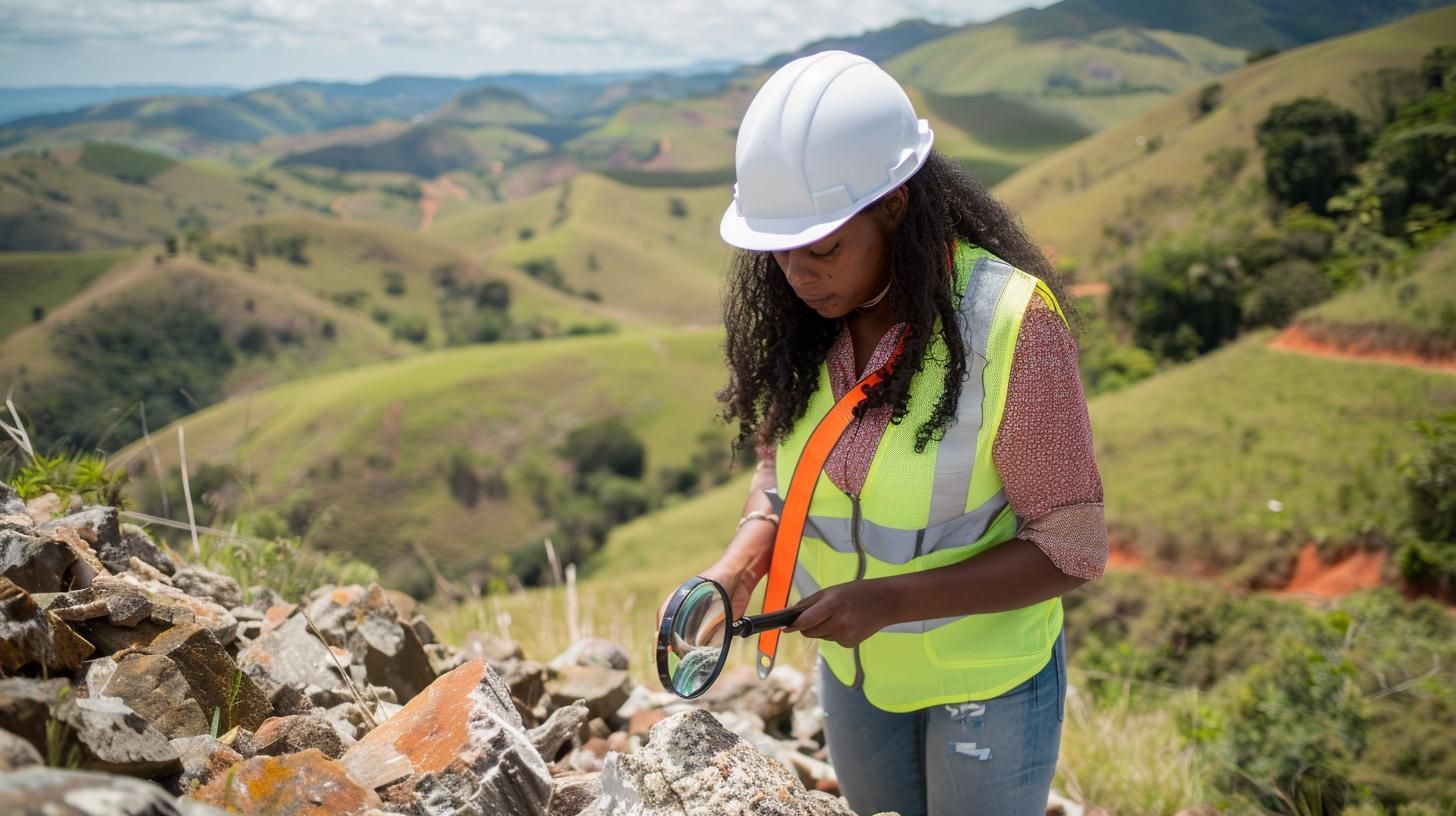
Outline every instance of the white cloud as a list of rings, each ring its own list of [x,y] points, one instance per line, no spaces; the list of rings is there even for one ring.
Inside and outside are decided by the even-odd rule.
[[[243,52],[252,52],[260,75],[315,60],[312,76],[365,78],[395,71],[447,72],[430,66],[457,66],[456,73],[510,70],[565,71],[681,65],[701,60],[757,60],[827,36],[856,34],[916,16],[953,24],[992,18],[1021,6],[1047,4],[1050,0],[869,0],[845,4],[840,0],[641,0],[632,3],[621,0],[403,0],[0,0],[0,70],[9,73],[7,61],[36,65],[48,55],[62,59],[72,54],[86,64],[88,50],[131,55],[135,63],[173,72],[179,55],[232,53],[229,65],[248,65]],[[214,66],[192,64],[201,72],[196,81],[216,81]],[[236,76],[231,81],[252,85],[248,76]],[[176,75],[149,78],[176,81]],[[134,82],[141,77],[110,78]]]

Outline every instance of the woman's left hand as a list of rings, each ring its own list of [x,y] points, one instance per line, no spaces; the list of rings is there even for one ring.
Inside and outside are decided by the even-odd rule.
[[[882,581],[857,581],[824,588],[796,604],[803,610],[793,625],[783,631],[798,632],[808,637],[830,640],[846,648],[853,648],[884,627],[893,623],[889,613],[891,605],[885,591],[889,589]]]

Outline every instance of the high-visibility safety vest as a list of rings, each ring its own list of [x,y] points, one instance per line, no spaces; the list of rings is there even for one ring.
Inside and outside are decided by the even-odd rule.
[[[1015,537],[1021,522],[1010,509],[991,456],[1004,409],[1009,375],[1023,316],[1031,298],[1040,295],[1059,316],[1062,309],[1043,281],[1013,268],[982,248],[962,244],[957,247],[955,265],[958,320],[967,355],[967,377],[951,424],[940,441],[931,441],[921,454],[914,451],[916,431],[929,417],[943,389],[946,353],[938,330],[911,385],[907,413],[901,423],[888,425],[875,453],[859,498],[844,493],[821,471],[813,492],[793,580],[801,598],[834,584],[924,571],[959,562]],[[843,685],[861,687],[867,699],[880,709],[896,712],[999,696],[1037,673],[1049,659],[1064,616],[1059,597],[1019,609],[897,624],[884,628],[851,650],[827,640],[818,641],[820,655]],[[818,384],[804,415],[776,449],[777,484],[786,490],[797,460],[814,428],[835,403],[826,365],[821,365]]]

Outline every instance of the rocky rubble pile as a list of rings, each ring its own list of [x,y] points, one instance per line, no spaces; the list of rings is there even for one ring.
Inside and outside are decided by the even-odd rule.
[[[175,561],[138,528],[120,523],[115,508],[96,506],[61,516],[53,496],[26,504],[0,482],[0,813],[520,814],[524,816],[651,816],[753,814],[780,816],[854,816],[839,796],[822,745],[822,721],[810,683],[782,667],[766,682],[728,676],[701,707],[639,685],[629,677],[627,653],[606,641],[582,641],[545,665],[528,659],[514,643],[473,632],[459,649],[440,643],[409,597],[375,586],[325,587],[296,605],[259,586],[244,590],[230,578]]]

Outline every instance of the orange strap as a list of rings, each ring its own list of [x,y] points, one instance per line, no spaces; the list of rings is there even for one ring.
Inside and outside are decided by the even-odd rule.
[[[814,490],[829,455],[853,419],[853,409],[866,398],[866,390],[887,377],[903,349],[908,326],[886,365],[862,379],[837,402],[815,428],[796,463],[781,513],[770,564],[763,608],[765,614],[781,610],[786,607],[801,540]],[[760,679],[765,678],[774,665],[780,630],[770,629],[759,634],[757,672]]]

